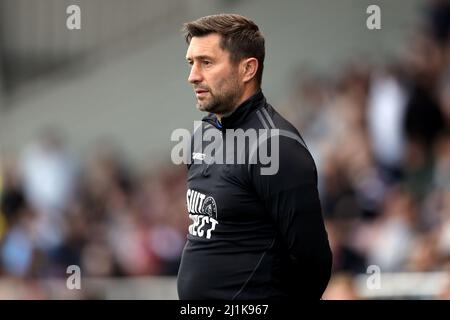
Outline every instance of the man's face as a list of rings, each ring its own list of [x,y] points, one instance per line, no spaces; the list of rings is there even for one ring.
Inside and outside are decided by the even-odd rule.
[[[230,62],[230,53],[220,48],[220,44],[221,36],[217,34],[212,34],[202,37],[192,37],[187,51],[186,58],[191,66],[191,70],[189,76],[188,81],[193,85],[197,100],[197,108],[201,111],[205,111],[223,115],[233,110],[242,93],[242,87],[238,71],[238,65]]]

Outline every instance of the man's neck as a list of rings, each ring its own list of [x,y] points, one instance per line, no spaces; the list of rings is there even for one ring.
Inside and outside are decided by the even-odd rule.
[[[243,91],[245,92],[244,93],[238,101],[229,112],[220,114],[215,114],[218,120],[221,121],[222,117],[226,117],[233,113],[237,108],[239,106],[245,101],[255,94],[260,88],[258,87],[252,86]]]

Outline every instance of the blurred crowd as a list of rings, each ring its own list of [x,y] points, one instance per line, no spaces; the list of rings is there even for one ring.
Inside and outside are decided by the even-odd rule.
[[[188,225],[185,209],[185,167],[160,167],[158,171],[134,172],[114,144],[103,141],[94,147],[86,159],[78,159],[71,154],[58,132],[53,129],[46,129],[38,139],[18,154],[4,152],[2,157],[0,235],[0,278],[9,277],[31,281],[42,278],[67,277],[67,266],[79,265],[84,277],[115,277],[157,275],[176,275]]]
[[[275,107],[297,127],[307,143],[318,167],[320,196],[333,255],[333,276],[324,299],[358,298],[353,281],[356,274],[366,273],[368,265],[377,265],[382,272],[421,272],[450,270],[450,5],[448,1],[429,1],[423,25],[412,33],[405,51],[386,65],[374,65],[363,59],[346,64],[337,75],[320,74],[302,67],[296,72],[291,96]],[[67,265],[80,265],[84,276],[115,277],[150,275],[176,275],[188,225],[185,203],[185,166],[162,166],[157,170],[134,171],[115,145],[102,142],[93,148],[86,159],[78,159],[71,154],[58,132],[47,130],[33,143],[17,154],[3,150],[0,166],[0,276],[31,280],[41,278],[66,276]],[[450,298],[450,284],[438,294],[438,298]]]
[[[406,50],[386,65],[374,65],[363,59],[346,64],[337,77],[315,73],[305,68],[298,70],[292,95],[281,109],[282,113],[294,123],[303,135],[318,166],[320,192],[328,233],[334,256],[333,277],[325,298],[358,297],[352,282],[355,274],[366,273],[368,265],[377,265],[382,272],[421,272],[450,270],[450,9],[449,1],[429,1],[425,22],[411,35]],[[437,297],[450,298],[450,291],[445,287]]]

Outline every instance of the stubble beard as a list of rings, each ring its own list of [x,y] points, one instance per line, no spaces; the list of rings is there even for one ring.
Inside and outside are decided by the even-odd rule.
[[[223,86],[229,88],[228,90],[215,93],[209,91],[210,96],[210,100],[205,103],[197,102],[197,108],[201,111],[222,115],[226,115],[233,111],[239,99],[241,93],[241,89],[236,79],[236,78],[224,81],[230,81],[230,83]]]

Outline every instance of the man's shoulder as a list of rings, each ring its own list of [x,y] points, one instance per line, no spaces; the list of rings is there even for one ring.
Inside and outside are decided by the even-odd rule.
[[[269,134],[268,135],[269,138],[276,137],[284,145],[290,146],[299,144],[308,151],[308,148],[303,138],[300,133],[294,125],[280,114],[276,110],[271,104],[266,103],[255,110],[251,117],[251,121],[247,126],[256,129],[268,130]]]
[[[263,139],[259,136],[257,148],[252,150],[251,156],[254,157],[262,151],[263,154],[269,150],[271,160],[275,161],[280,171],[278,176],[285,178],[292,176],[301,176],[314,178],[316,174],[316,169],[314,160],[304,140],[297,129],[286,119],[280,115],[270,104],[266,104],[256,109],[252,118],[253,126],[267,130]],[[261,163],[258,162],[253,168],[261,168]]]

